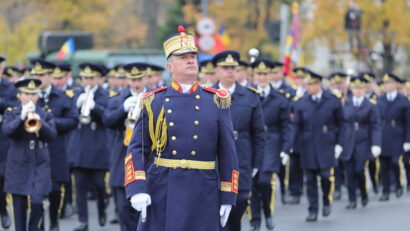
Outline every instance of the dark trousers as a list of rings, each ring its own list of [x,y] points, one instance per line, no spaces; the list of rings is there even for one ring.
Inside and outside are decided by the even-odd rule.
[[[304,178],[302,167],[301,169],[300,155],[296,153],[294,153],[290,155],[290,160],[289,181],[289,190],[291,195],[294,196],[301,196],[303,192],[303,176]]]
[[[50,222],[53,226],[58,224],[58,220],[60,209],[62,205],[62,192],[61,188],[63,187],[63,183],[61,182],[53,182],[52,185],[52,190],[49,195],[49,199],[50,205],[49,210]]]
[[[276,186],[275,181],[275,177],[273,172],[267,172],[261,171],[263,172],[258,172],[255,176],[253,180],[253,187],[252,191],[250,209],[251,207],[251,226],[260,226],[262,218],[261,215],[261,209],[266,217],[271,217],[273,214],[275,198],[275,188]]]
[[[280,186],[280,191],[282,198],[286,193],[286,191],[288,182],[287,175],[287,170],[286,172],[287,167],[283,165],[281,165],[278,175]]]
[[[0,215],[6,215],[8,213],[6,207],[7,209],[6,194],[3,190],[4,186],[4,176],[0,176],[0,207]]]
[[[365,179],[365,162],[360,161],[356,161],[353,154],[352,158],[348,161],[345,164],[346,171],[347,175],[347,182],[349,201],[350,202],[356,203],[357,197],[357,187],[359,187],[361,194],[362,198],[367,196],[366,186]]]
[[[134,209],[132,208],[131,203],[127,200],[125,192],[125,189],[121,187],[114,187],[113,189],[114,197],[115,197],[118,209],[118,212],[121,231],[133,231],[137,230],[137,226],[139,217],[139,213]]]
[[[87,194],[88,189],[89,191],[90,186],[94,186],[96,189],[97,203],[97,207],[99,214],[103,213],[105,209],[105,201],[106,197],[105,184],[104,177],[105,179],[106,170],[94,169],[75,168],[73,172],[74,173],[77,193],[77,197],[76,200],[78,212],[79,221],[83,223],[88,223],[88,217]]]
[[[409,152],[405,153],[405,154],[403,158],[405,171],[406,173],[407,187],[410,187],[410,152]]]
[[[245,212],[248,205],[248,201],[250,196],[250,191],[239,191],[237,197],[237,199],[236,206],[232,207],[232,210],[230,214],[226,225],[224,229],[222,230],[231,231],[241,231],[241,220]]]
[[[323,197],[323,205],[329,205],[333,201],[334,183],[334,174],[333,169],[324,169],[320,170],[305,170],[305,174],[307,182],[307,194],[309,205],[309,212],[318,213],[319,206],[318,195],[318,184],[317,179],[319,175],[321,178],[321,185]]]
[[[401,183],[400,182],[400,173],[399,158],[381,156],[380,158],[381,170],[381,174],[383,186],[383,194],[388,194],[390,193],[390,189],[392,182],[391,174],[389,173],[393,172],[394,175],[393,180],[393,184],[397,187],[402,187]]]
[[[338,160],[337,163],[337,167],[335,169],[335,189],[336,191],[340,191],[345,179],[344,172],[345,169],[344,164],[341,160]]]
[[[12,199],[13,211],[14,219],[15,231],[27,231],[27,219],[28,201],[28,197],[24,195],[12,194]],[[28,228],[29,231],[39,231],[44,230],[44,212],[42,203],[46,196],[35,195],[31,195],[30,202],[31,211],[30,214]]]
[[[378,188],[378,180],[380,172],[380,163],[378,157],[377,159],[371,160],[368,161],[368,168],[369,174],[373,189]]]

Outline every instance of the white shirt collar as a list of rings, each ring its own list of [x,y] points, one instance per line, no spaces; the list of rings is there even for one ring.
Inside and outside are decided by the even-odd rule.
[[[191,88],[193,84],[180,84],[180,85],[182,89],[182,93],[186,94],[190,92],[189,91]]]
[[[389,101],[390,99],[392,101],[397,97],[398,93],[397,91],[392,91],[394,92],[387,93],[387,97]]]
[[[279,89],[283,82],[283,80],[280,80],[274,83],[272,83],[272,85],[275,89]]]
[[[353,96],[353,104],[356,106],[360,106],[362,103],[365,97],[366,96],[362,96],[358,98],[357,98]]]
[[[228,91],[229,91],[230,94],[233,94],[235,92],[236,84],[235,83],[228,89],[224,88],[220,82],[219,83],[218,85],[220,89],[224,89]]]
[[[314,95],[312,95],[312,98],[315,98],[320,100],[322,96],[323,92],[324,91],[320,91],[320,92]]]
[[[260,92],[263,97],[265,97],[269,95],[271,90],[269,83],[267,86],[263,88],[258,85],[257,88],[259,92]]]
[[[240,85],[244,86],[245,88],[247,86],[248,82],[248,80],[246,79],[244,80],[241,82],[240,81]]]
[[[40,91],[39,94],[40,97],[44,98],[50,95],[52,87],[52,85],[50,84],[45,91]]]

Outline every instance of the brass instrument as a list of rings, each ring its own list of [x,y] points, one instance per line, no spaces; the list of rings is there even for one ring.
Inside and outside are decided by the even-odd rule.
[[[27,118],[24,124],[25,130],[29,133],[38,133],[42,126],[41,122],[39,118],[39,115],[37,114],[33,111],[29,112],[28,111]]]
[[[91,113],[90,105],[94,98],[94,93],[88,86],[85,91],[86,93],[85,101],[84,102],[81,108],[80,116],[79,119],[80,123],[85,124],[89,124],[91,121],[91,117],[90,113]]]
[[[142,98],[142,94],[140,94],[131,97],[137,97],[137,101],[135,106],[130,110],[129,111],[126,120],[124,121],[125,129],[125,133],[123,142],[125,146],[128,146],[130,142],[133,131],[136,123],[141,112],[141,108],[140,106]]]

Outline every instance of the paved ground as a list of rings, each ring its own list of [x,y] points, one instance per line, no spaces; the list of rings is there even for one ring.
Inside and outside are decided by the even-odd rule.
[[[405,193],[402,198],[398,199],[392,194],[389,202],[378,202],[378,196],[370,192],[370,203],[365,209],[360,206],[354,211],[348,211],[344,208],[347,204],[346,197],[346,192],[344,192],[343,197],[341,201],[337,201],[333,204],[331,216],[327,218],[319,217],[318,223],[306,223],[304,220],[307,213],[307,203],[304,197],[300,205],[287,205],[277,204],[276,209],[276,214],[274,218],[275,226],[275,230],[284,231],[297,231],[301,230],[306,231],[361,231],[365,230],[378,231],[410,231],[410,193]],[[119,231],[119,226],[115,225],[109,224],[104,227],[100,227],[97,220],[96,203],[89,200],[90,224],[89,231]],[[77,216],[74,216],[60,221],[60,231],[72,231],[77,224]],[[248,218],[244,216],[242,230],[246,231],[250,230]],[[108,221],[113,217],[113,203],[110,203],[108,210]],[[261,231],[267,231],[263,224]]]

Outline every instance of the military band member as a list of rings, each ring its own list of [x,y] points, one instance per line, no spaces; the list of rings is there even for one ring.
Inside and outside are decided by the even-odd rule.
[[[135,231],[138,223],[138,214],[127,200],[125,192],[124,183],[125,174],[124,169],[124,164],[127,148],[128,147],[135,124],[140,114],[141,110],[142,97],[146,90],[144,86],[144,77],[146,74],[146,64],[140,63],[131,63],[124,66],[123,67],[127,77],[129,88],[124,89],[119,95],[109,99],[107,109],[104,114],[104,119],[106,126],[117,131],[116,135],[113,139],[114,141],[112,150],[110,170],[110,185],[113,190],[114,196],[118,209],[121,231]]]
[[[362,206],[366,206],[369,200],[366,187],[365,174],[365,166],[367,161],[378,157],[381,152],[381,123],[380,114],[375,100],[365,98],[367,80],[363,77],[352,77],[350,81],[350,85],[352,92],[352,97],[346,103],[343,108],[344,125],[342,133],[343,135],[343,151],[340,160],[344,161],[347,175],[347,182],[349,203],[345,209],[355,209],[357,205],[357,188],[360,188]]]
[[[307,222],[317,221],[319,205],[317,177],[321,176],[321,183],[323,199],[323,205],[322,214],[325,218],[331,214],[331,205],[334,187],[334,169],[336,160],[340,155],[343,149],[340,145],[341,143],[341,137],[339,133],[342,123],[342,113],[341,100],[327,90],[323,89],[321,83],[322,77],[314,72],[309,71],[305,78],[307,84],[308,94],[301,99],[299,103],[295,105],[294,112],[294,130],[295,134],[301,133],[303,137],[303,148],[301,151],[301,159],[302,167],[305,171],[307,182],[307,193],[309,205],[309,214],[306,220]]]
[[[400,168],[399,163],[402,159],[405,152],[410,151],[410,108],[409,101],[401,94],[397,91],[397,84],[400,80],[399,77],[391,73],[386,73],[383,77],[383,86],[385,93],[377,99],[382,121],[382,140],[380,161],[381,163],[381,173],[383,185],[382,196],[379,201],[385,201],[389,200],[390,188],[392,184],[390,171],[393,171],[394,175],[395,191],[397,198],[403,195],[403,185],[400,179]]]
[[[266,140],[264,152],[262,168],[257,173],[253,180],[253,185],[251,201],[251,207],[252,215],[251,224],[254,230],[259,230],[262,221],[261,211],[262,209],[266,219],[265,221],[267,229],[272,230],[274,226],[272,218],[275,206],[275,190],[276,186],[275,175],[279,173],[282,165],[286,165],[289,159],[289,155],[291,143],[291,129],[289,103],[286,98],[269,84],[269,75],[273,66],[270,60],[261,58],[254,61],[251,65],[253,69],[254,77],[258,83],[257,89],[258,89],[262,105],[264,120],[264,126],[266,134]]]
[[[10,142],[8,137],[4,135],[3,131],[0,128],[0,190],[0,208],[1,224],[4,229],[10,228],[10,219],[7,210],[6,194],[3,190],[4,182],[4,176],[7,153],[10,146]],[[4,115],[7,108],[16,106],[18,102],[17,93],[18,93],[13,83],[9,82],[6,78],[0,78],[0,127],[2,126],[4,119]],[[3,70],[1,66],[5,59],[0,56],[0,76],[2,75],[1,72]]]
[[[79,231],[88,230],[88,221],[87,192],[92,186],[96,193],[97,201],[98,218],[100,226],[104,226],[106,222],[105,202],[106,198],[105,182],[104,180],[106,173],[109,168],[109,159],[110,157],[106,130],[103,123],[103,115],[106,108],[108,97],[107,91],[100,86],[101,81],[104,71],[99,65],[88,63],[83,63],[79,65],[81,70],[80,74],[84,89],[77,93],[76,102],[76,106],[80,115],[78,129],[74,130],[70,137],[68,152],[72,157],[72,164],[77,192],[77,202],[78,216],[80,224],[74,231]]]
[[[288,204],[300,204],[300,198],[303,193],[304,177],[303,170],[301,167],[301,156],[300,158],[301,149],[303,149],[303,138],[300,132],[299,134],[291,134],[294,136],[293,149],[290,156],[289,173],[289,189],[290,197],[287,201]],[[296,92],[294,97],[290,102],[291,119],[293,120],[294,114],[294,108],[301,98],[303,98],[307,93],[305,79],[305,74],[310,73],[306,68],[302,67],[298,67],[293,69],[294,76],[296,77]]]
[[[11,140],[11,144],[6,163],[4,191],[12,195],[12,202],[14,217],[14,226],[16,231],[37,230],[44,230],[43,215],[44,217],[43,203],[51,190],[50,159],[47,143],[52,141],[56,134],[54,119],[51,113],[35,105],[38,99],[39,87],[42,81],[28,78],[28,79],[19,80],[15,85],[19,90],[19,94],[20,106],[13,108],[8,108],[5,114],[3,125],[3,131]],[[26,226],[27,210],[29,206],[31,208],[28,225],[28,230]],[[28,206],[28,200],[31,204]]]
[[[265,140],[265,135],[263,117],[261,104],[256,90],[241,86],[236,80],[237,68],[240,57],[239,52],[227,50],[214,56],[213,61],[219,81],[213,88],[224,89],[230,93],[232,98],[231,115],[233,124],[235,144],[239,167],[239,172],[241,176],[239,183],[239,191],[236,205],[233,209],[230,215],[227,227],[229,231],[241,230],[241,220],[248,204],[252,188],[252,178],[261,167],[262,163]]]
[[[41,80],[39,98],[36,105],[37,106],[46,110],[50,110],[54,117],[57,134],[53,141],[48,143],[48,148],[50,155],[50,160],[52,183],[52,190],[49,196],[50,206],[49,210],[50,220],[50,231],[59,231],[58,216],[60,208],[62,191],[65,183],[69,181],[69,165],[67,153],[67,134],[78,126],[78,115],[75,108],[70,99],[64,92],[51,84],[52,78],[57,78],[67,75],[60,68],[55,66],[54,64],[41,59],[34,59],[30,61],[33,66],[30,74],[35,78]]]
[[[232,207],[236,202],[239,175],[235,150],[232,123],[229,110],[230,96],[227,91],[201,87],[196,80],[198,72],[197,53],[193,36],[185,32],[184,28],[180,25],[179,33],[173,34],[165,40],[164,47],[167,59],[167,67],[172,76],[172,83],[170,88],[159,88],[144,95],[142,116],[137,122],[125,160],[125,182],[127,198],[131,198],[131,204],[136,210],[141,211],[141,218],[138,225],[138,230],[195,230],[199,231],[218,230],[221,225],[225,225]],[[218,170],[215,166],[218,160]]]
[[[215,73],[216,72],[215,67],[212,62],[212,60],[205,60],[201,62],[200,63],[200,76],[201,84],[202,86],[211,87],[218,81],[218,78]]]

